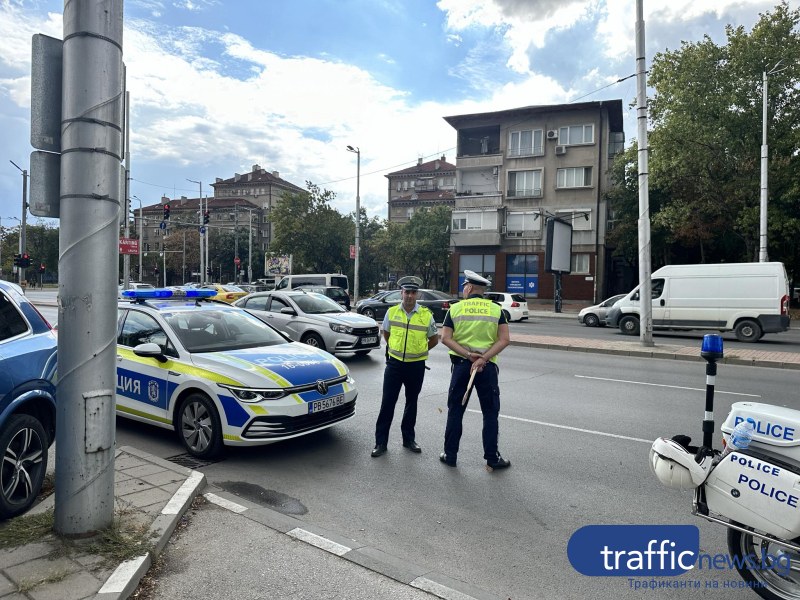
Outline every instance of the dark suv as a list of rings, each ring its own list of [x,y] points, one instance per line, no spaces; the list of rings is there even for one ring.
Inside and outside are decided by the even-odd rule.
[[[346,291],[342,288],[333,286],[301,286],[294,289],[323,294],[324,295],[332,299],[344,307],[347,311],[351,310],[350,298]]]
[[[2,458],[0,465],[0,518],[5,519],[18,515],[28,510],[40,494],[48,462],[48,449],[55,437],[55,412],[57,339],[50,325],[12,282],[0,281],[0,451]]]

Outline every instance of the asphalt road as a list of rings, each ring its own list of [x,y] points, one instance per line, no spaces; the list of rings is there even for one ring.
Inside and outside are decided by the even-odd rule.
[[[211,483],[304,520],[508,598],[586,598],[607,595],[617,598],[641,597],[643,589],[634,589],[626,578],[587,578],[572,570],[566,555],[566,545],[574,530],[588,524],[694,524],[701,528],[701,552],[714,554],[726,552],[725,530],[690,516],[691,494],[661,488],[646,464],[650,442],[657,436],[688,432],[698,439],[703,412],[705,379],[703,366],[694,363],[509,347],[503,354],[501,373],[501,452],[513,462],[510,470],[491,474],[484,471],[480,438],[481,419],[475,400],[466,416],[458,469],[451,469],[438,462],[445,422],[449,364],[442,347],[434,350],[420,402],[417,436],[424,452],[417,456],[401,448],[398,417],[393,425],[389,454],[374,460],[369,455],[380,398],[382,355],[346,359],[360,388],[357,417],[321,433],[266,447],[229,451],[223,461],[200,467]],[[719,424],[734,400],[759,400],[798,408],[795,372],[765,368],[720,366],[716,410]],[[118,418],[117,443],[135,446],[165,458],[183,453],[173,434]],[[752,592],[721,587],[725,581],[738,582],[738,575],[728,571],[701,571],[683,577],[701,583],[703,597],[752,598]],[[646,591],[648,597],[688,597],[672,589]],[[718,582],[719,590],[705,589],[706,582]]]

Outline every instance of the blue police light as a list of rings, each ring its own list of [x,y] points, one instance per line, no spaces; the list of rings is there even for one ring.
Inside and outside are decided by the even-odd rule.
[[[704,334],[701,350],[701,356],[706,359],[718,359],[723,357],[723,340],[721,336],[717,334]]]
[[[157,288],[155,289],[125,290],[122,293],[123,298],[129,299],[182,298],[210,298],[217,294],[216,290],[196,289],[169,289]]]

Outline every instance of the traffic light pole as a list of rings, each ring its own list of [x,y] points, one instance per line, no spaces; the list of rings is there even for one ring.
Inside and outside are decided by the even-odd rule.
[[[12,161],[8,161],[21,171],[23,178],[22,201],[22,211],[21,224],[19,236],[19,254],[22,255],[25,253],[26,243],[26,216],[28,205],[27,200],[28,178],[27,170],[23,169]],[[18,267],[18,282],[21,287],[25,279],[25,267]]]

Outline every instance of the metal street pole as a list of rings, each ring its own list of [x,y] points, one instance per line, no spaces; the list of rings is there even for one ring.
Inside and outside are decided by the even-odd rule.
[[[759,247],[759,262],[768,262],[767,241],[768,237],[767,230],[767,226],[768,218],[767,214],[768,202],[768,146],[767,141],[768,119],[768,76],[778,72],[783,71],[786,67],[778,69],[782,59],[774,65],[770,71],[763,71],[762,103],[763,107],[762,114],[762,134],[761,157],[760,167],[761,171],[760,202],[760,224]]]
[[[640,340],[643,346],[653,346],[652,333],[651,265],[650,239],[649,190],[649,154],[647,124],[648,119],[646,86],[645,33],[645,24],[643,18],[643,0],[636,0],[637,13],[636,30],[637,115],[638,135],[639,210],[638,229],[638,245],[640,313]]]
[[[125,91],[125,146],[124,150],[125,160],[125,185],[124,210],[120,212],[125,217],[124,237],[129,239],[130,231],[130,220],[129,216],[130,206],[130,133],[129,121],[130,92]],[[126,252],[123,257],[123,289],[130,289],[130,255]]]
[[[248,260],[248,284],[252,285],[252,209],[248,209],[249,215],[248,223],[249,237]]]
[[[235,217],[234,234],[235,242],[234,261],[238,256],[238,204],[234,204],[235,212]],[[234,279],[234,283],[239,283],[239,265],[234,262],[235,274]]]
[[[347,145],[347,150],[357,154],[357,189],[356,202],[355,225],[355,239],[354,284],[354,292],[353,303],[357,302],[359,297],[359,278],[360,256],[360,148]]]
[[[26,215],[28,206],[27,199],[27,190],[28,186],[27,182],[28,176],[27,170],[20,168],[17,164],[10,160],[11,164],[15,166],[22,174],[23,178],[22,201],[22,213],[21,226],[19,238],[19,251],[20,255],[24,254],[26,250]],[[18,282],[21,286],[25,278],[25,267],[18,267],[18,273],[19,277]]]
[[[143,229],[143,215],[142,200],[135,195],[131,197],[139,201],[139,208],[140,212],[139,217],[139,223],[138,266],[138,280],[143,281],[142,279],[143,275],[142,271]]]
[[[199,282],[202,286],[205,282],[205,270],[204,239],[205,237],[203,233],[199,233],[200,266],[200,277]],[[202,198],[202,183],[199,181],[193,180],[186,178],[187,181],[198,184],[200,189],[199,196],[199,230],[205,229],[204,220],[204,214]]]
[[[100,11],[96,2],[81,0],[63,3],[63,62],[61,122],[59,264],[59,317],[56,433],[55,531],[63,536],[82,537],[112,526],[115,506],[114,487],[115,415],[119,211],[122,204],[121,165],[123,158],[122,136],[124,104],[122,51],[123,31],[123,2],[105,2]]]

